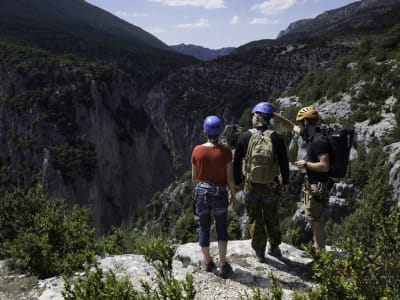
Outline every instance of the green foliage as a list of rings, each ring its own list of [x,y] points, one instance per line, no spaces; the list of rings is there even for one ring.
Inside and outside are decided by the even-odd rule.
[[[97,253],[114,254],[121,254],[128,253],[143,254],[143,248],[150,243],[160,240],[166,240],[165,235],[159,227],[155,227],[145,228],[138,226],[133,222],[124,222],[119,228],[113,227],[111,233],[107,235],[100,237],[97,241]]]
[[[0,202],[0,257],[6,257],[9,253],[9,249],[8,245],[13,242],[20,233],[26,231],[34,225],[34,220],[35,216],[41,214],[48,202],[48,198],[42,193],[40,184],[26,192],[20,189],[13,189],[5,193]]]
[[[358,239],[367,247],[371,247],[374,242],[373,234],[376,229],[373,222],[374,217],[387,215],[395,204],[392,195],[392,188],[388,181],[388,170],[385,164],[385,154],[377,147],[372,147],[366,157],[364,154],[358,158],[358,162],[353,169],[352,178],[358,179],[354,181],[364,192],[363,199],[358,203],[353,212],[339,224],[327,227],[327,243],[335,243],[339,237],[350,236],[357,235]]]
[[[385,217],[381,215],[374,215],[372,223],[376,230],[369,233],[373,236],[373,240],[367,247],[363,238],[359,239],[357,235],[343,237],[345,238],[337,245],[344,251],[340,253],[315,252],[310,245],[309,252],[313,257],[315,262],[313,268],[316,280],[319,282],[319,286],[308,293],[309,299],[398,299],[400,288],[400,264],[398,258],[398,254],[400,250],[400,211],[397,209]]]
[[[241,130],[240,126],[236,125],[231,125],[225,129],[224,135],[228,146],[232,149],[236,146],[239,134],[240,134]]]
[[[400,273],[398,256],[400,235],[400,214],[392,194],[392,188],[388,181],[388,167],[385,163],[386,154],[382,153],[380,143],[374,142],[367,154],[364,148],[359,148],[359,156],[353,166],[352,181],[362,189],[364,195],[353,213],[343,220],[340,224],[336,224],[327,228],[327,242],[336,244],[343,252],[338,254],[318,253],[312,253],[316,262],[314,266],[315,277],[320,283],[319,287],[309,293],[309,299],[397,299],[400,288]]]
[[[180,243],[193,242],[197,240],[198,236],[198,232],[197,231],[198,225],[194,217],[193,208],[193,186],[191,180],[191,171],[187,171],[179,180],[162,193],[156,193],[144,211],[137,213],[137,217],[136,226],[141,227],[145,226],[147,231],[157,231],[164,235],[169,236],[170,240],[175,240]],[[172,193],[174,196],[173,200],[170,199]]]
[[[270,285],[270,290],[267,294],[263,293],[263,292],[260,287],[253,288],[252,295],[249,295],[247,291],[245,291],[245,295],[240,297],[242,300],[246,299],[248,300],[252,299],[253,300],[281,300],[283,296],[283,290],[281,285],[277,284],[276,280],[271,271],[270,274],[270,278],[271,276]]]
[[[124,281],[118,281],[115,275],[111,270],[106,274],[95,264],[95,272],[90,272],[88,266],[85,267],[85,274],[74,279],[70,280],[64,278],[65,282],[63,294],[64,298],[68,300],[98,300],[141,299],[194,299],[196,292],[193,285],[193,276],[187,272],[185,280],[177,280],[172,274],[172,261],[175,249],[161,239],[157,239],[149,242],[143,246],[142,251],[144,254],[146,261],[150,263],[157,271],[156,281],[157,287],[153,288],[148,282],[141,280],[141,284],[145,292],[138,292],[133,288],[131,283],[126,277]]]
[[[366,120],[369,120],[369,124],[374,124],[380,121],[380,116],[384,102],[389,96],[398,94],[398,90],[400,70],[398,67],[399,59],[399,46],[400,34],[399,25],[396,25],[385,35],[369,38],[362,41],[358,48],[347,55],[337,58],[329,68],[320,68],[308,73],[300,83],[286,92],[288,96],[294,95],[299,97],[304,105],[309,105],[325,98],[335,101],[342,92],[351,92],[353,89],[353,96],[350,103],[353,113],[345,123],[352,124]],[[359,88],[355,88],[356,83],[362,83]]]
[[[251,112],[252,108],[247,108],[242,114],[238,122],[241,128],[243,128],[243,132],[244,131],[253,127],[251,120]]]
[[[41,278],[45,278],[65,273],[71,273],[82,268],[83,264],[91,259],[95,254],[95,248],[94,229],[89,226],[90,222],[90,210],[76,207],[68,209],[62,199],[49,199],[46,208],[40,214],[36,214],[33,219],[33,225],[18,234],[15,240],[10,246],[10,252],[17,266],[34,274]]]
[[[67,144],[51,147],[51,160],[55,168],[62,171],[63,179],[68,183],[73,183],[75,180],[78,174],[80,174],[88,180],[92,180],[95,173],[97,162],[95,149],[93,144],[86,145],[79,143],[73,146]]]
[[[39,185],[27,191],[14,190],[5,194],[0,204],[0,230],[1,238],[0,249],[3,257],[12,258],[15,266],[43,278],[70,272],[81,269],[84,261],[90,261],[95,252],[95,246],[94,229],[89,225],[91,221],[90,217],[91,213],[89,209],[76,207],[68,208],[62,199],[50,198],[42,193]]]
[[[100,269],[96,263],[94,266],[95,270],[90,272],[89,266],[85,263],[84,270],[84,276],[79,276],[73,280],[68,280],[64,275],[64,289],[62,292],[64,299],[69,300],[112,300],[147,299],[144,297],[142,298],[138,297],[138,293],[134,289],[131,282],[126,277],[124,281],[118,281],[116,278],[115,273],[110,270],[105,275],[101,267]]]

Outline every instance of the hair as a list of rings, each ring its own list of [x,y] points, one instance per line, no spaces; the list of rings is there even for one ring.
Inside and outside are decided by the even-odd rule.
[[[259,121],[264,121],[264,124],[265,122],[268,126],[270,123],[270,121],[273,116],[272,114],[262,114],[258,113],[258,116],[263,119]],[[253,118],[254,113],[252,116]]]
[[[205,136],[207,139],[209,141],[214,144],[217,144],[219,141],[219,137],[218,135],[214,136],[209,135],[205,134]]]

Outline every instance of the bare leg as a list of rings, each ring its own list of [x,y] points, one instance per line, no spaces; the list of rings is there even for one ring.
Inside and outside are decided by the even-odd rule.
[[[210,255],[209,247],[201,247],[202,252],[204,257],[204,263],[207,264],[212,261],[212,259]]]
[[[314,239],[314,247],[319,250],[325,249],[325,238],[324,223],[322,222],[317,222],[313,221],[311,222],[310,223],[313,231]]]
[[[227,248],[227,241],[218,241],[219,256],[220,266],[223,266],[225,263]]]

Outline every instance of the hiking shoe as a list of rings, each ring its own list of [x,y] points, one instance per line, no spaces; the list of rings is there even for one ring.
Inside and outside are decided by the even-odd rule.
[[[256,250],[256,256],[258,261],[262,263],[265,263],[265,251]]]
[[[204,270],[207,272],[212,272],[212,270],[216,267],[215,263],[211,260],[209,263],[205,264]]]
[[[226,262],[225,263],[220,269],[220,276],[225,279],[228,277],[228,276],[233,270],[230,264]]]
[[[279,259],[282,259],[282,254],[280,249],[279,246],[277,246],[272,248],[272,247],[268,250],[268,254]]]

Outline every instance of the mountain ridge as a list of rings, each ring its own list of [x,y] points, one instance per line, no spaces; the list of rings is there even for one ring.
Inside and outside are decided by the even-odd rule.
[[[231,54],[236,48],[234,47],[225,47],[218,49],[212,49],[198,45],[188,44],[180,43],[182,44],[174,45],[169,46],[176,51],[183,54],[188,55],[195,57],[200,60],[204,61],[208,61],[224,56]]]
[[[283,30],[278,34],[277,39],[296,39],[295,35],[300,33],[304,37],[318,37],[329,31],[333,32],[335,31],[339,32],[351,28],[358,31],[370,28],[372,24],[376,24],[375,26],[380,23],[379,18],[392,10],[400,10],[400,2],[397,0],[385,0],[381,1],[373,0],[365,0],[363,1],[358,1],[339,8],[326,11],[311,19],[307,19],[299,20],[290,24],[287,29]]]
[[[57,29],[69,33],[73,33],[85,38],[89,36],[93,39],[103,39],[115,43],[122,44],[122,42],[128,46],[151,48],[158,48],[169,52],[168,46],[157,38],[148,33],[141,28],[116,17],[110,13],[103,10],[82,0],[60,0],[56,1],[46,0],[36,0],[32,1],[24,0],[17,0],[13,1],[3,0],[0,4],[0,24],[6,27],[8,22],[20,21],[20,26],[25,22],[29,22],[33,24],[37,24],[45,30]]]

